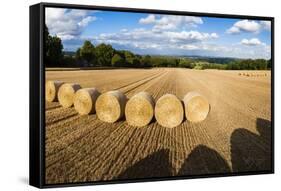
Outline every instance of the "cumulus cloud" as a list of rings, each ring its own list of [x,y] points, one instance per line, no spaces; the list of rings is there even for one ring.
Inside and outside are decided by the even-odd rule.
[[[93,37],[84,37],[87,39],[91,39],[99,43],[103,43],[101,42],[107,43],[123,45],[133,45],[134,47],[145,48],[168,48],[180,46],[186,44],[192,44],[200,42],[207,41],[219,38],[218,34],[214,33],[204,33],[196,31],[168,31],[156,32],[153,30],[151,30],[140,28],[136,29],[130,30],[122,30],[121,32],[113,33],[103,33],[97,36]]]
[[[85,27],[91,22],[96,20],[96,17],[90,16],[85,17],[87,18],[83,18],[79,23],[78,21],[78,26]]]
[[[247,20],[242,20],[238,21],[231,27],[226,31],[226,33],[231,34],[238,34],[242,32],[257,33],[258,33],[262,30],[265,30],[270,31],[271,29],[271,21],[258,21],[249,20],[245,19]]]
[[[219,37],[216,33],[203,33],[196,31],[186,31],[176,32],[166,31],[168,32],[163,32],[163,34],[166,38],[170,38],[170,42],[187,42],[191,43],[201,41],[213,39],[215,39]]]
[[[71,40],[76,38],[81,35],[82,32],[85,27],[91,22],[96,20],[96,17],[92,16],[89,15],[90,11],[72,9],[54,8],[47,8],[46,11],[46,24],[49,30],[50,34],[59,36],[62,40]]]
[[[240,43],[225,45],[218,44],[214,41],[220,36],[215,33],[203,33],[195,30],[187,31],[169,31],[155,32],[155,31],[142,28],[130,30],[126,29],[116,33],[104,33],[94,37],[86,37],[96,43],[109,43],[116,47],[133,51],[140,54],[153,54],[194,55],[217,56],[229,57],[250,58],[270,58],[270,54],[271,50],[270,46],[255,38],[251,39],[243,39]]]
[[[262,24],[263,29],[270,31],[271,29],[271,21],[260,21],[261,26]]]
[[[251,38],[253,39],[243,39],[241,40],[241,44],[249,46],[252,46],[265,45],[265,43],[262,43],[259,39],[255,38]]]
[[[203,20],[199,17],[189,16],[181,16],[167,15],[163,16],[151,14],[144,18],[141,18],[139,21],[140,24],[153,24],[153,30],[157,31],[164,30],[172,30],[176,29],[180,27],[184,27],[189,26],[195,27],[199,24],[203,24]]]
[[[151,14],[149,15],[145,18],[141,18],[139,21],[140,24],[151,24],[155,23],[156,19],[155,20],[155,15]]]
[[[97,18],[93,16],[92,11],[54,8],[46,8],[46,23],[50,33],[58,36],[62,39],[67,50],[75,50],[82,44],[84,40],[91,40],[94,44],[107,43],[118,49],[127,49],[140,54],[193,55],[216,56],[230,57],[251,58],[270,58],[271,50],[271,46],[261,42],[258,38],[242,39],[239,43],[233,44],[223,44],[216,41],[219,37],[218,33],[212,32],[203,32],[194,27],[203,24],[203,20],[199,17],[180,16],[160,15],[151,14],[144,18],[137,20],[141,26],[149,25],[149,28],[137,28],[133,29],[125,28],[121,28],[117,31],[109,33],[101,33],[94,36],[83,36],[82,33],[90,23],[95,21]],[[271,24],[269,21],[260,21],[242,20],[235,23],[227,32],[233,34],[244,32],[257,33],[263,30],[270,30]]]
[[[230,47],[216,44],[212,43],[208,43],[202,42],[203,43],[196,44],[192,45],[194,44],[185,44],[178,47],[180,49],[186,50],[189,51],[196,50],[208,52],[221,52],[219,53],[225,52],[223,53],[227,52],[231,52],[233,49]]]
[[[237,21],[231,28],[227,30],[227,33],[232,34],[236,34],[242,32],[247,32],[258,33],[260,31],[261,27],[261,26],[258,22],[254,21],[251,21],[246,19],[246,20]]]

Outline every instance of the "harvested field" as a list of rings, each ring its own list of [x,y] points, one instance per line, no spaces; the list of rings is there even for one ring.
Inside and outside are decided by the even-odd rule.
[[[244,71],[225,71],[211,70],[167,69],[160,68],[158,69],[131,69],[64,71],[46,71],[46,80],[57,80],[69,83],[78,83],[84,88],[96,87],[102,93],[113,90],[120,90],[129,98],[141,91],[145,91],[151,94],[156,101],[165,94],[173,94],[182,99],[189,91],[196,91],[207,99],[210,105],[210,113],[204,121],[197,123],[191,123],[185,119],[181,125],[173,128],[166,128],[159,125],[154,118],[149,125],[140,128],[131,126],[123,119],[119,120],[115,123],[109,124],[99,120],[95,114],[85,115],[80,115],[75,111],[74,107],[68,108],[61,107],[58,102],[50,103],[46,102],[46,158],[45,162],[46,170],[46,184],[123,179],[128,179],[151,177],[163,177],[181,175],[210,174],[231,172],[266,171],[271,170],[271,76],[269,71],[263,71],[266,75],[255,77],[247,77],[238,74]]]

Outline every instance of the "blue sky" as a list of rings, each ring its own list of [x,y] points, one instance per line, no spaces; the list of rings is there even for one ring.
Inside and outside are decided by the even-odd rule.
[[[100,11],[94,11],[74,9],[51,8],[47,8],[46,13],[46,23],[51,35],[55,35],[61,38],[65,51],[74,51],[82,45],[85,40],[90,40],[95,45],[102,43],[106,43],[110,44],[117,49],[126,49],[138,54],[180,55],[191,55],[210,56],[227,57],[250,58],[270,58],[271,52],[271,39],[270,22],[266,21],[201,17],[151,14],[122,12]]]

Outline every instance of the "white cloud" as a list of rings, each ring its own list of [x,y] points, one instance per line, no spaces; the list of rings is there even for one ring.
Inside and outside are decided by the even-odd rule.
[[[248,39],[242,39],[240,43],[226,45],[216,43],[215,39],[219,38],[219,34],[210,32],[208,33],[198,31],[194,28],[191,31],[190,27],[196,27],[198,25],[203,24],[203,20],[199,17],[156,15],[149,15],[145,18],[140,19],[138,23],[145,25],[152,24],[150,29],[141,28],[131,29],[122,28],[117,32],[109,33],[105,33],[93,36],[86,37],[81,35],[83,31],[90,23],[95,21],[97,18],[92,16],[91,12],[83,10],[75,10],[55,8],[47,8],[46,15],[46,23],[51,34],[59,36],[69,47],[73,47],[73,50],[80,46],[83,40],[92,40],[95,44],[102,43],[111,43],[114,47],[131,50],[136,53],[151,54],[169,54],[192,55],[218,56],[229,57],[252,58],[270,58],[271,50],[270,45],[267,45],[256,38]],[[229,29],[229,33],[233,34],[243,32],[259,33],[262,30],[270,30],[270,22],[266,21],[255,21],[243,20],[237,22]]]
[[[79,22],[78,23],[79,26],[84,27],[86,26],[91,22],[96,20],[96,17],[90,16],[86,16],[88,17],[84,18]]]
[[[206,43],[202,42],[203,43],[196,44],[192,45],[194,44],[185,44],[178,47],[180,49],[186,50],[189,51],[197,50],[201,51],[216,52],[228,51],[231,50],[227,47],[222,46],[215,44]]]
[[[185,26],[191,27],[195,27],[199,24],[203,24],[203,20],[199,17],[189,16],[179,16],[167,15],[163,16],[151,14],[145,18],[141,18],[139,21],[140,24],[153,24],[153,30],[157,31],[166,30],[172,30],[177,29],[180,27],[187,27]]]
[[[228,57],[251,58],[270,58],[271,51],[271,47],[262,42],[258,39],[243,39],[241,42],[233,44],[219,44],[213,41],[220,37],[215,33],[203,33],[195,30],[187,31],[169,31],[155,32],[155,31],[142,28],[137,28],[139,29],[126,30],[115,33],[105,33],[92,37],[85,37],[85,39],[92,40],[95,44],[102,43],[110,43],[115,47],[130,50],[136,53],[143,54],[157,54],[180,55],[194,55],[215,56]]]
[[[260,23],[259,23],[255,21],[245,20],[240,20],[242,21],[237,21],[231,28],[227,30],[227,33],[232,34],[237,34],[241,32],[245,32],[258,33],[260,31],[261,27]]]
[[[271,29],[271,21],[260,21],[260,23],[264,29],[270,31]]]
[[[214,39],[218,38],[218,35],[215,33],[203,33],[196,31],[183,31],[179,32],[163,32],[163,33],[166,38],[170,38],[170,41],[173,42],[190,42],[190,43],[207,40]]]
[[[91,22],[96,20],[96,17],[92,16],[89,16],[90,11],[71,9],[72,10],[60,8],[47,8],[46,11],[46,24],[49,30],[50,34],[59,36],[62,40],[71,40],[76,38],[80,36],[84,28]]]
[[[156,32],[153,30],[149,30],[141,28],[132,30],[128,30],[115,33],[104,33],[97,36],[91,37],[85,37],[85,39],[91,39],[99,43],[103,42],[108,43],[112,43],[124,45],[125,44],[129,45],[130,44],[134,44],[138,46],[149,47],[150,45],[154,47],[164,47],[179,46],[185,44],[192,44],[200,42],[205,41],[211,40],[219,38],[218,34],[214,33],[203,33],[196,31],[179,31],[181,32],[171,31]]]
[[[249,46],[252,46],[265,45],[265,43],[262,43],[259,39],[255,38],[251,38],[253,39],[243,39],[241,40],[241,44]]]
[[[155,23],[155,15],[151,14],[149,15],[145,18],[141,18],[139,21],[140,24],[151,24]]]
[[[128,32],[128,29],[124,28],[125,29],[121,29],[120,32]]]
[[[231,28],[227,30],[227,33],[230,34],[236,34],[240,33],[240,29],[238,27],[232,26]]]
[[[254,46],[246,46],[239,43],[227,45],[211,44],[210,43],[206,44],[202,43],[202,44],[198,46],[198,51],[199,51],[201,55],[210,56],[230,57],[245,58],[250,58],[255,59],[260,58],[269,59],[271,56],[271,47],[262,43],[260,45]]]

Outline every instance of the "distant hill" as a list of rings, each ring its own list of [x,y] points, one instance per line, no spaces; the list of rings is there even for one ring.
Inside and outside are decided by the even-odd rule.
[[[205,62],[219,64],[228,64],[235,61],[242,60],[244,60],[239,58],[223,57],[213,57],[205,56],[191,55],[193,56],[181,55],[151,55],[151,57],[162,57],[173,58],[187,58],[196,61],[200,62]]]
[[[223,57],[216,57],[200,56],[182,56],[188,58],[195,60],[202,61],[203,61],[211,63],[224,64],[228,64],[235,61],[239,60],[243,60],[239,58]]]
[[[62,53],[66,56],[72,56],[70,57],[75,56],[75,52],[73,51],[65,51]]]

